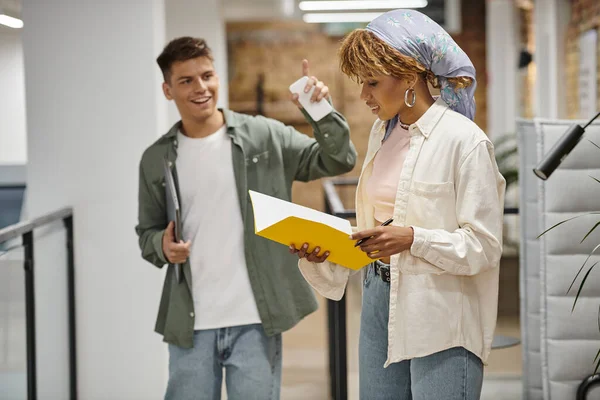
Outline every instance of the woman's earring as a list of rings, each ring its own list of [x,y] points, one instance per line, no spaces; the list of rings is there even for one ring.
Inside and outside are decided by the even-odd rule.
[[[414,107],[414,106],[416,102],[416,93],[414,89],[412,88],[410,88],[405,91],[404,99],[406,106],[410,108]],[[410,92],[412,92],[412,101],[409,103],[408,99],[409,93]]]

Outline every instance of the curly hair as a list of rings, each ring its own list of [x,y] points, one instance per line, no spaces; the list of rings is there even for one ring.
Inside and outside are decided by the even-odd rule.
[[[362,83],[362,78],[380,75],[392,76],[398,78],[404,78],[414,73],[429,83],[435,88],[441,88],[437,76],[431,71],[427,69],[415,59],[402,54],[379,38],[373,33],[364,29],[356,29],[345,37],[338,52],[340,63],[340,68],[343,73],[358,83]],[[473,81],[468,77],[452,77],[447,80],[454,85],[456,91],[471,85]]]
[[[204,39],[189,37],[181,37],[171,40],[165,47],[156,60],[162,72],[165,82],[169,82],[171,74],[171,66],[176,62],[185,61],[200,57],[206,57],[212,61],[214,61],[211,50]]]

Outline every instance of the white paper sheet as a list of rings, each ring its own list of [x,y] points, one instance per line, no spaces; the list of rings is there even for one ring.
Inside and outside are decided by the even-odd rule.
[[[249,190],[254,210],[256,232],[258,232],[288,217],[293,216],[304,219],[325,224],[349,235],[353,232],[349,221],[341,218],[299,205],[254,191]]]

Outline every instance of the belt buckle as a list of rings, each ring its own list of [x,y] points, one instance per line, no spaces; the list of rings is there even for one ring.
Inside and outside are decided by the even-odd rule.
[[[379,268],[379,274],[383,282],[390,283],[391,280],[390,269],[389,267],[380,265]]]

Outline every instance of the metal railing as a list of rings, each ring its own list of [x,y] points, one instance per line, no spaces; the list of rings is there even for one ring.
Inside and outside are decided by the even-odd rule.
[[[71,400],[77,400],[76,330],[75,311],[75,276],[73,237],[73,208],[67,207],[32,220],[12,225],[0,230],[0,244],[12,240],[21,238],[21,244],[24,249],[25,294],[26,332],[27,384],[27,400],[37,400],[37,365],[36,342],[35,309],[35,286],[34,229],[42,227],[62,219],[66,232],[67,263],[68,319],[69,367],[69,388]]]
[[[335,400],[346,400],[348,391],[347,376],[347,341],[346,318],[346,295],[345,293],[339,301],[327,300],[328,330],[329,365],[330,381],[330,391],[331,397]],[[323,181],[325,212],[341,218],[354,218],[356,214],[355,210],[345,208],[336,190],[336,186],[353,186],[357,184],[357,178],[334,178]]]

